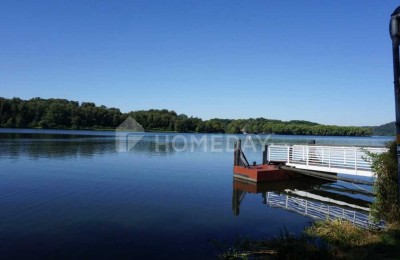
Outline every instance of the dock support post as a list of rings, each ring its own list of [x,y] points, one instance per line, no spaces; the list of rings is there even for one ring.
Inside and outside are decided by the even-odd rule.
[[[358,157],[357,148],[353,148],[355,149],[355,172],[357,176],[358,159]]]
[[[328,151],[328,155],[329,161],[328,160],[329,165],[329,169],[331,172],[331,148],[329,145]]]
[[[268,145],[265,145],[265,147],[263,153],[263,157],[262,164],[267,164],[269,162],[268,153]]]
[[[234,155],[234,166],[239,166],[240,150],[240,142],[242,141],[238,140],[239,141],[235,142]]]
[[[289,146],[287,146],[287,163],[290,163],[290,153],[291,147]]]

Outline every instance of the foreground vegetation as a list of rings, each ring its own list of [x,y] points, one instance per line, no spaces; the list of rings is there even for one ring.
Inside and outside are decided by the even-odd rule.
[[[388,144],[388,152],[381,154],[369,154],[372,159],[372,168],[377,178],[374,185],[374,189],[376,194],[375,200],[371,207],[372,213],[375,219],[382,219],[389,223],[394,223],[399,224],[400,220],[399,193],[398,195],[398,175],[397,171],[398,167],[397,158],[397,146],[395,141]]]
[[[397,147],[395,141],[388,144],[389,151],[380,155],[370,154],[372,161],[372,168],[377,176],[377,180],[374,187],[376,197],[371,209],[372,217],[376,220],[383,220],[387,223],[385,229],[381,230],[364,229],[357,227],[351,223],[339,219],[316,222],[312,226],[306,228],[302,234],[297,236],[286,231],[281,233],[278,237],[269,240],[257,241],[246,239],[240,239],[235,242],[233,246],[223,249],[219,257],[225,259],[245,259],[250,258],[273,259],[386,259],[400,259],[400,215],[399,198],[397,182]]]
[[[221,259],[326,259],[399,259],[400,255],[400,229],[396,226],[391,226],[384,230],[370,230],[357,227],[346,221],[336,220],[331,221],[317,222],[305,229],[303,234],[297,236],[285,230],[278,236],[272,239],[256,241],[250,239],[242,238],[237,239],[231,247],[227,247],[223,245],[214,243],[222,252],[217,256]]]
[[[183,113],[178,115],[175,111],[161,110],[134,111],[127,113],[123,113],[117,108],[108,108],[104,106],[97,106],[93,103],[89,102],[83,102],[71,101],[64,99],[49,99],[35,98],[28,100],[24,100],[17,98],[8,99],[4,98],[0,98],[0,127],[15,128],[48,128],[71,129],[113,129],[123,122],[128,116],[132,117],[142,125],[146,131],[164,131],[187,132],[210,133],[239,133],[243,132],[254,133],[268,133],[294,135],[319,135],[342,136],[369,136],[371,133],[371,129],[366,127],[347,127],[327,125],[322,125],[312,122],[296,120],[290,121],[273,120],[264,118],[248,119],[215,119],[205,120],[195,117],[189,117]]]

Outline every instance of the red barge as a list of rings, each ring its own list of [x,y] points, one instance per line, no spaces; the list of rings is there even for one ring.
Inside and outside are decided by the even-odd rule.
[[[235,144],[234,161],[234,167],[233,171],[234,173],[234,177],[254,182],[266,182],[273,181],[286,180],[291,179],[297,176],[297,174],[293,172],[286,171],[280,168],[280,164],[269,164],[268,162],[264,162],[258,165],[254,162],[251,166],[248,162],[241,148],[241,142],[240,140]]]

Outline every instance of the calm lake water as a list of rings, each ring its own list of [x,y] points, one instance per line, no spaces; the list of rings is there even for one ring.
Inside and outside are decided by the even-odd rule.
[[[270,238],[277,235],[285,228],[293,232],[299,232],[313,221],[311,217],[288,210],[271,201],[283,194],[286,189],[307,191],[324,198],[345,201],[348,211],[355,207],[366,208],[373,197],[364,194],[352,195],[342,190],[350,186],[343,183],[331,183],[302,180],[257,186],[234,181],[232,176],[233,158],[233,140],[224,135],[182,135],[147,133],[139,138],[117,139],[113,132],[90,131],[31,130],[0,129],[0,255],[2,259],[19,258],[150,258],[205,259],[214,258],[217,248],[208,240],[233,241],[239,236],[249,236],[253,238]],[[362,138],[290,136],[261,136],[262,140],[271,143],[306,143],[313,138],[318,144],[329,145],[381,146],[394,138],[380,137]],[[261,162],[262,144],[256,144],[256,151],[251,146],[245,151],[250,161]],[[134,141],[134,145],[128,152],[117,145],[124,141]],[[239,136],[244,141],[248,138],[258,139],[254,136]]]

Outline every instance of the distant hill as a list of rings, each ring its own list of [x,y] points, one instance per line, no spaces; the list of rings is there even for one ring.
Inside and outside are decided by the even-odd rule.
[[[371,127],[372,133],[372,135],[377,136],[394,136],[396,133],[396,129],[395,122],[392,122],[378,126]]]

